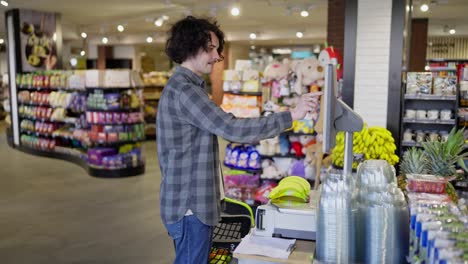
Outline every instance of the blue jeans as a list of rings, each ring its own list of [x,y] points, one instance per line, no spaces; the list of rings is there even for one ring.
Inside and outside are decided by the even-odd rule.
[[[191,263],[198,264],[203,264],[208,263],[208,259],[211,248],[212,240],[213,227],[203,224],[195,215],[185,216],[177,222],[172,224],[164,224],[169,234],[174,241],[176,256],[173,264],[187,264]]]

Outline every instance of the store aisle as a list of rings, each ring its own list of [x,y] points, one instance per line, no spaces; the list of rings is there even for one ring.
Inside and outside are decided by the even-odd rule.
[[[162,263],[170,263],[173,258],[173,246],[161,222],[159,214],[159,189],[160,175],[157,163],[155,142],[145,142],[144,149],[147,163],[146,172],[143,176],[115,179],[101,179],[88,176],[81,167],[68,162],[47,158],[37,157],[11,149],[7,144],[4,130],[0,126],[0,263],[5,264],[40,264],[44,263],[81,264],[133,263],[137,264]]]

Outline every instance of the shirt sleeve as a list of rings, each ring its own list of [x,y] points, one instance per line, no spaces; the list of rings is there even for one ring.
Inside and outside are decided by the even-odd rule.
[[[259,140],[276,136],[288,128],[292,127],[292,118],[290,112],[285,112],[275,113],[265,117],[253,118],[237,118],[233,115],[224,111],[211,100],[207,96],[203,89],[189,85],[185,85],[180,92],[179,101],[182,117],[185,121],[199,128],[210,132],[216,135],[224,138],[230,141],[242,143],[249,143],[258,142]]]

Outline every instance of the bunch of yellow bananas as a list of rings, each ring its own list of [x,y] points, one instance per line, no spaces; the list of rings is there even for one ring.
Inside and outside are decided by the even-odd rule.
[[[367,128],[367,124],[364,124],[363,129],[359,132],[353,133],[353,154],[362,154],[365,160],[374,159],[380,159],[388,161],[388,162],[393,165],[399,162],[399,157],[394,154],[396,149],[395,141],[390,131],[382,127],[375,126]],[[344,146],[345,136],[344,132],[338,132],[336,136],[336,145],[332,152],[332,163],[343,168],[344,165]],[[357,168],[357,162],[353,162],[353,168]]]

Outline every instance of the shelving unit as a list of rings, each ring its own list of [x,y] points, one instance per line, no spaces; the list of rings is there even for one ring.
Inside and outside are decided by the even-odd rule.
[[[56,77],[69,78],[73,73],[61,71],[25,74],[18,75],[17,82],[18,106],[20,145],[15,145],[9,142],[14,148],[27,153],[66,160],[77,164],[85,169],[91,175],[97,177],[124,177],[138,175],[144,173],[145,165],[139,144],[144,138],[144,130],[143,115],[141,111],[141,97],[138,89],[133,87],[109,87],[71,88],[50,83],[48,80]],[[40,80],[47,80],[49,87],[36,83]],[[101,96],[100,101],[95,99],[97,93]],[[8,135],[13,133],[10,129]]]
[[[439,141],[443,134],[448,133],[451,129],[457,125],[458,99],[458,85],[454,94],[447,94],[451,89],[443,90],[446,92],[439,95],[422,93],[418,91],[419,87],[423,87],[421,91],[428,92],[433,92],[433,87],[434,77],[439,78],[439,76],[432,76],[430,81],[427,77],[427,73],[421,73],[421,77],[416,77],[413,81],[417,79],[418,83],[407,83],[407,90],[403,97],[403,112],[401,120],[402,133],[400,145],[401,145],[401,155],[410,147],[422,147],[421,142],[429,139],[429,134],[435,135]],[[437,115],[429,117],[429,111],[437,113]],[[407,94],[410,91],[417,94]],[[423,113],[418,115],[418,110]],[[419,73],[413,73],[415,77]],[[451,115],[447,116],[449,110]],[[441,115],[444,110],[444,116]]]
[[[144,107],[144,114],[145,112],[144,118],[146,126],[145,127],[145,134],[147,139],[155,139],[156,135],[156,114],[158,105],[164,86],[162,85],[153,85],[151,86],[145,86],[143,91]]]

